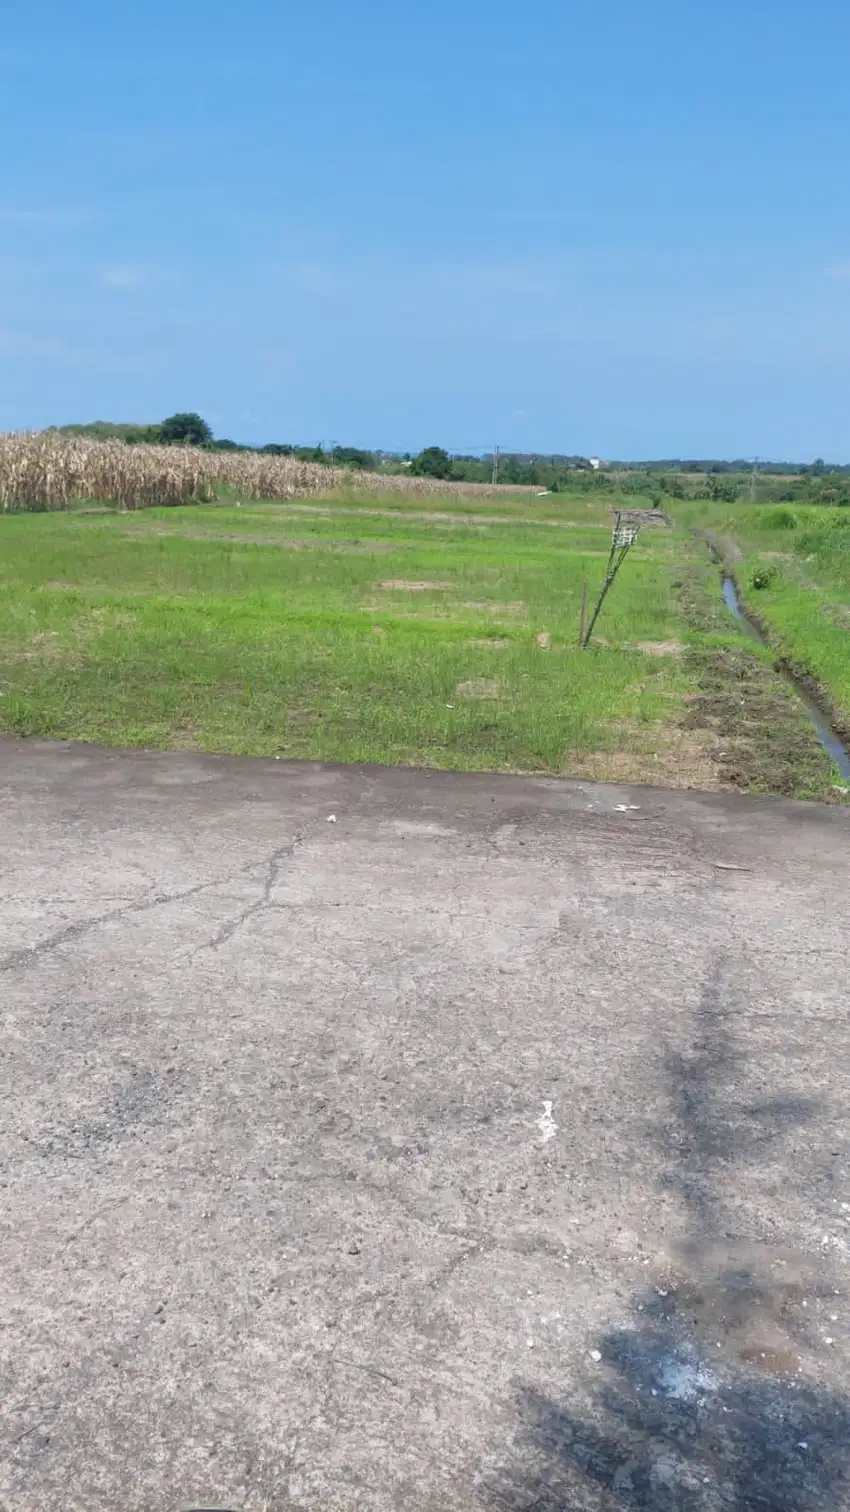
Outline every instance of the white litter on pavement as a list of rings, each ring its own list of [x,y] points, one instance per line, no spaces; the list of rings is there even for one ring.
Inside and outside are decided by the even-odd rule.
[[[548,1143],[555,1135],[558,1127],[553,1117],[553,1101],[543,1101],[543,1112],[537,1123],[541,1136],[542,1143]]]

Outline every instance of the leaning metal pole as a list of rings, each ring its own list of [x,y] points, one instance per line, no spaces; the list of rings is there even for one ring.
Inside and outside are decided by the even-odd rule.
[[[621,513],[618,512],[612,535],[612,542],[604,581],[588,625],[580,644],[581,649],[587,648],[595,625],[606,597],[626,556],[637,538],[639,526],[633,523],[623,525]]]

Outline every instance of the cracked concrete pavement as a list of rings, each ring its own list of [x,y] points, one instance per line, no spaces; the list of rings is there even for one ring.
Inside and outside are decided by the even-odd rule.
[[[718,1509],[837,1512],[850,1506],[850,1367],[847,945],[844,921],[850,816],[839,808],[560,781],[98,750],[0,740],[2,866],[0,1125],[0,1506],[7,1512],[162,1512],[182,1505],[282,1509]]]

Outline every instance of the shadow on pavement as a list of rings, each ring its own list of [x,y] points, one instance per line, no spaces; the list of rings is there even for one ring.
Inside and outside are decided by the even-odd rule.
[[[843,1512],[850,1504],[850,1403],[822,1385],[824,1350],[813,1329],[818,1305],[835,1304],[835,1289],[804,1255],[735,1237],[735,1216],[725,1205],[721,1189],[728,1171],[759,1162],[769,1147],[774,1160],[784,1135],[816,1118],[817,1105],[791,1094],[752,1102],[741,1101],[742,1061],[728,1030],[731,1017],[717,972],[704,991],[691,1053],[667,1058],[673,1126],[664,1130],[665,1188],[677,1190],[688,1218],[688,1236],[634,1300],[632,1323],[598,1339],[582,1400],[565,1405],[522,1386],[517,1394],[521,1425],[507,1466],[481,1478],[478,1495],[486,1506],[513,1512],[581,1512],[585,1509],[644,1509],[648,1512]]]

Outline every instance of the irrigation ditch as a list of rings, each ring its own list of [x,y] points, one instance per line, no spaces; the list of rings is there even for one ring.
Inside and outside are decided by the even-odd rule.
[[[744,599],[732,564],[727,560],[715,539],[708,535],[703,535],[712,563],[719,568],[723,600],[727,610],[741,625],[748,637],[772,653],[774,670],[792,693],[814,732],[823,751],[838,770],[844,783],[850,785],[850,728],[846,719],[833,706],[829,695],[805,669],[797,667],[791,659],[777,647],[769,625]]]

